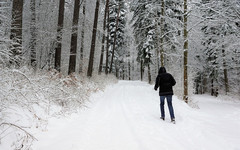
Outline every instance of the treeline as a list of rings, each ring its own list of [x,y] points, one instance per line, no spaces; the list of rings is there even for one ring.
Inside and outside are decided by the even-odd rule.
[[[31,0],[27,1],[21,0],[5,0],[0,2],[1,26],[1,49],[1,65],[6,66],[12,66],[19,67],[24,65],[28,65],[35,69],[55,69],[60,72],[67,74],[76,73],[86,73],[90,78],[95,70],[95,74],[99,73],[113,73],[117,76],[122,76],[125,64],[126,39],[125,35],[126,17],[126,6],[124,0],[118,0],[114,1],[108,0],[103,1],[97,0]]]
[[[164,66],[174,75],[177,81],[175,92],[187,102],[190,94],[195,93],[199,94],[206,93],[217,96],[219,94],[230,94],[239,95],[240,89],[240,62],[239,58],[240,54],[239,46],[240,40],[240,19],[239,15],[240,9],[240,2],[237,0],[200,0],[196,1],[182,0],[104,0],[31,0],[27,1],[19,0],[2,0],[0,3],[0,65],[5,67],[14,66],[18,67],[25,65],[30,66],[36,70],[41,69],[54,69],[64,74],[83,73],[90,77],[95,74],[110,73],[115,75],[120,79],[136,80],[137,79],[146,80],[150,83],[153,83],[159,67]]]
[[[188,102],[189,93],[194,93],[198,94],[209,93],[216,96],[220,93],[223,94],[230,94],[239,95],[240,89],[240,81],[238,76],[240,75],[240,61],[239,57],[240,53],[239,45],[240,41],[240,15],[239,17],[240,3],[236,0],[202,0],[198,1],[180,0],[137,0],[131,3],[131,10],[133,13],[133,20],[134,36],[136,41],[138,53],[137,59],[141,66],[141,77],[143,76],[145,66],[148,70],[148,81],[151,82],[152,78],[151,73],[157,73],[158,66],[165,66],[169,72],[173,73],[177,81],[177,85],[176,92],[183,97],[186,102]]]

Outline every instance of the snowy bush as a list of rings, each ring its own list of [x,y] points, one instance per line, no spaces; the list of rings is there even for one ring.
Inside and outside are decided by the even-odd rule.
[[[112,76],[107,77],[104,75],[96,76],[90,79],[83,75],[76,75],[64,76],[60,73],[54,70],[48,71],[44,71],[40,70],[36,72],[26,67],[17,70],[15,69],[0,68],[0,86],[1,84],[0,93],[0,143],[10,144],[12,149],[29,149],[33,141],[36,140],[32,134],[33,129],[45,131],[47,126],[49,117],[56,117],[65,116],[75,112],[81,107],[84,106],[84,102],[88,100],[91,93],[102,90],[109,84],[118,81]]]

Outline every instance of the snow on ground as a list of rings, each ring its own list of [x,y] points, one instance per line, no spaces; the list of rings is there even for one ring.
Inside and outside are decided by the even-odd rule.
[[[99,92],[91,96],[91,101],[88,103],[86,108],[68,118],[54,119],[53,117],[49,122],[48,131],[41,133],[37,132],[33,135],[39,140],[33,143],[33,150],[160,150],[240,150],[240,103],[220,100],[209,96],[194,96],[193,99],[198,102],[200,109],[195,109],[191,108],[177,97],[173,96],[173,106],[175,110],[176,124],[171,124],[167,107],[165,104],[166,117],[166,121],[160,120],[159,99],[158,92],[153,90],[153,86],[143,82],[137,81],[121,81],[117,84],[108,86],[104,92]]]

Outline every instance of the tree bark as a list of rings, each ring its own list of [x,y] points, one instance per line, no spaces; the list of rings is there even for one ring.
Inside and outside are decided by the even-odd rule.
[[[165,26],[164,19],[165,15],[165,11],[164,7],[165,9],[165,4],[164,0],[162,0],[161,9],[161,31],[160,44],[161,42],[160,46],[160,50],[161,64],[162,68],[164,65],[164,51],[163,47],[164,39],[164,24]]]
[[[125,65],[123,65],[122,70],[122,79],[125,80]]]
[[[131,64],[129,59],[128,61],[128,72],[129,80],[131,80]]]
[[[144,71],[143,64],[143,60],[141,60],[140,67],[141,77],[141,81],[143,81],[143,75]]]
[[[57,36],[57,46],[55,50],[55,69],[60,72],[61,70],[61,56],[62,40],[62,32],[64,20],[64,14],[65,8],[64,10],[65,0],[60,0],[59,3],[58,21]]]
[[[15,63],[19,66],[21,62],[22,46],[22,28],[23,6],[23,0],[13,0],[12,9],[12,16],[11,31],[10,38],[13,42],[14,44],[12,46],[12,54],[13,54],[15,58],[15,62],[11,62],[11,63]]]
[[[187,104],[188,102],[188,38],[187,23],[187,7],[188,9],[187,4],[187,0],[184,0],[184,92],[183,99]]]
[[[92,35],[92,39],[90,52],[89,61],[87,76],[90,77],[92,76],[93,68],[94,57],[95,49],[96,38],[97,28],[98,21],[99,7],[99,0],[96,0],[96,3],[95,14],[93,28]]]
[[[103,60],[104,50],[104,46],[106,37],[105,33],[106,27],[106,20],[109,7],[109,0],[106,0],[105,11],[104,15],[103,30],[102,46],[101,51],[100,61],[99,68],[99,74],[101,74],[102,70]]]
[[[225,57],[225,52],[224,47],[223,45],[222,53],[223,57],[223,61],[224,75],[225,90],[226,96],[229,91],[228,75],[227,71],[227,67]]]
[[[76,62],[76,55],[77,45],[78,29],[79,14],[80,6],[80,0],[75,0],[74,6],[73,23],[72,28],[71,43],[70,52],[69,67],[68,74],[70,74],[74,72],[75,72]]]
[[[109,53],[109,42],[110,28],[110,24],[109,26],[110,22],[109,10],[109,6],[108,8],[107,12],[108,10],[107,15],[108,15],[107,20],[108,24],[107,22],[107,37],[106,52],[106,61],[105,70],[105,74],[108,74],[108,70],[109,56],[108,57]]]
[[[159,50],[160,44],[160,40],[159,39],[160,35],[159,30],[159,26],[158,19],[155,19],[156,25],[156,29],[157,43],[157,47],[155,53],[156,57],[157,57],[156,61],[157,65],[157,71],[160,67],[160,54],[159,56],[160,52]]]
[[[151,75],[150,64],[148,62],[148,81],[150,85],[151,83]]]
[[[110,73],[112,73],[112,69],[114,54],[116,46],[116,43],[117,33],[119,21],[120,11],[121,6],[120,8],[120,3],[119,6],[116,20],[116,27],[114,35],[114,39],[113,48],[111,60],[110,67]]]
[[[81,34],[81,41],[80,56],[80,60],[79,69],[79,73],[83,72],[83,59],[84,45],[85,31],[85,25],[86,11],[86,0],[83,0],[83,11],[82,9],[83,15],[82,27]]]
[[[37,66],[36,53],[36,9],[35,0],[31,0],[30,7],[31,13],[31,17],[30,32],[31,36],[30,43],[30,55],[31,65],[34,69],[35,71]]]
[[[215,80],[211,79],[211,96],[214,96],[214,81]]]

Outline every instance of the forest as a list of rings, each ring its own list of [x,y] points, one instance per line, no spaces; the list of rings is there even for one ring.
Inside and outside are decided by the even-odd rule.
[[[2,140],[13,136],[15,140],[12,145],[15,149],[30,149],[35,137],[26,130],[23,126],[34,126],[42,130],[46,129],[49,116],[65,116],[78,111],[92,95],[98,91],[104,91],[106,87],[116,83],[120,80],[131,81],[143,81],[153,86],[158,73],[158,69],[163,66],[173,75],[177,83],[173,90],[177,97],[192,106],[196,105],[191,96],[208,94],[214,97],[234,98],[239,101],[240,95],[240,0],[234,0],[0,0],[0,145]],[[23,118],[23,122],[18,119]]]

